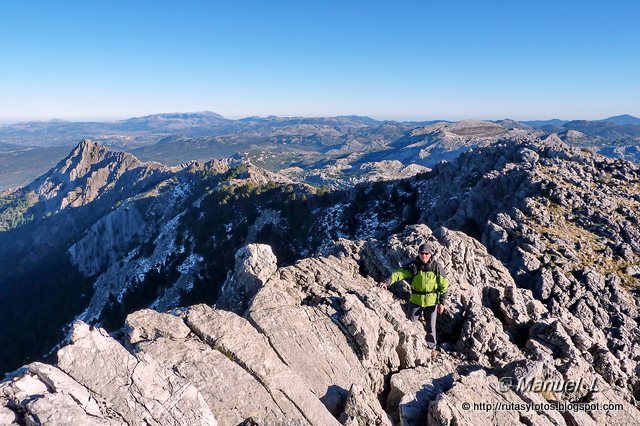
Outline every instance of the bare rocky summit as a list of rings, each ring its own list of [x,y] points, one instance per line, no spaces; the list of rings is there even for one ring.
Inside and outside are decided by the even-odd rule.
[[[515,422],[530,424],[640,424],[640,412],[632,384],[638,372],[638,354],[630,353],[620,360],[606,350],[606,337],[598,327],[588,327],[565,305],[551,310],[528,289],[517,287],[508,270],[476,240],[458,231],[415,225],[384,240],[339,240],[327,256],[305,258],[290,266],[278,267],[268,245],[248,245],[237,252],[235,269],[223,287],[223,299],[235,302],[235,312],[202,304],[163,313],[147,309],[130,314],[122,331],[114,336],[80,322],[75,323],[70,344],[59,350],[55,366],[33,363],[17,371],[0,385],[1,416],[5,423],[88,424],[351,424],[500,424]],[[414,257],[416,244],[428,240],[438,242],[437,256],[445,266],[452,285],[449,305],[438,326],[443,347],[434,361],[427,347],[423,326],[406,320],[402,299],[376,286],[374,279],[388,273],[399,261]],[[597,381],[598,390],[580,388],[571,393],[538,392],[499,385],[504,377],[568,380],[579,378],[590,384]],[[468,410],[462,404],[547,404],[554,401],[621,404],[619,410]],[[617,293],[630,318],[638,318],[637,303],[627,294]],[[638,325],[632,320],[630,350],[638,352]]]

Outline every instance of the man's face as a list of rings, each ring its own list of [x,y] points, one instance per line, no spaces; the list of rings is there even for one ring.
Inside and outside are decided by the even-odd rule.
[[[429,261],[431,257],[431,253],[425,252],[421,252],[419,253],[420,259],[424,262],[425,262]]]

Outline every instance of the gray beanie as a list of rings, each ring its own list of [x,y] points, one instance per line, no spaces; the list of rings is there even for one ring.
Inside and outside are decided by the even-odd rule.
[[[418,252],[421,253],[428,253],[433,254],[435,251],[435,245],[431,242],[427,242],[421,245],[420,246]]]

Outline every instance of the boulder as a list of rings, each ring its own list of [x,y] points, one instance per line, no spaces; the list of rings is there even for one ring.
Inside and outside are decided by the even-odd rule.
[[[257,292],[266,281],[277,270],[277,260],[272,251],[270,246],[262,244],[250,244],[243,247],[236,252],[235,259],[235,268],[233,273],[228,276],[221,289],[221,294],[216,304],[219,308],[230,310],[237,313],[242,313],[247,307],[250,300]]]
[[[367,426],[371,425],[382,426],[391,426],[392,424],[387,414],[381,407],[375,395],[371,392],[356,385],[352,385],[349,391],[345,405],[344,411],[340,417],[340,423],[346,426]]]

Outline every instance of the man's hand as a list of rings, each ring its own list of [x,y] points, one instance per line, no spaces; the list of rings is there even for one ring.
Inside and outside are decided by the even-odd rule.
[[[438,304],[437,307],[437,312],[438,314],[442,314],[445,310],[445,308],[444,304]]]
[[[379,288],[383,289],[387,289],[387,284],[384,282],[379,282],[378,285]]]

